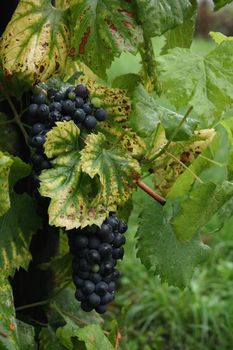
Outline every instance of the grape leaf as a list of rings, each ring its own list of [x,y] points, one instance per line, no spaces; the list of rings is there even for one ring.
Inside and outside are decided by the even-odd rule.
[[[140,27],[136,24],[135,17],[134,8],[131,2],[122,0],[114,0],[110,1],[100,0],[87,0],[81,1],[73,0],[71,3],[71,10],[73,33],[71,44],[78,59],[82,61],[88,66],[98,75],[104,78],[106,77],[105,71],[111,64],[114,58],[119,56],[123,52],[127,52],[136,53],[138,44],[142,42],[142,32]]]
[[[175,112],[161,106],[157,103],[153,96],[148,93],[142,85],[139,85],[134,91],[132,95],[132,111],[130,123],[131,127],[140,135],[144,137],[152,136],[151,135],[160,122],[164,128],[168,139],[172,134],[179,124],[183,116]],[[193,119],[189,117],[183,124],[180,128],[173,140],[184,140],[190,137],[193,133],[197,126],[197,122]]]
[[[231,3],[233,1],[231,0],[213,0],[214,4],[214,8],[216,11],[223,7],[227,4]]]
[[[4,275],[12,275],[14,271],[20,267],[20,266],[26,269],[31,258],[31,255],[29,251],[29,247],[32,235],[38,229],[41,227],[40,219],[36,212],[36,203],[34,199],[25,194],[19,195],[15,194],[11,199],[11,207],[6,214],[0,217],[0,272]]]
[[[233,39],[233,37],[231,36],[226,36],[223,34],[219,32],[211,32],[213,31],[209,32],[210,37],[213,39],[216,44],[220,44],[224,41],[232,41]]]
[[[79,331],[78,332],[78,338],[83,341],[85,342],[86,348],[88,350],[94,350],[98,349],[105,350],[114,350],[113,346],[105,335],[103,331],[99,325],[91,324],[77,330]]]
[[[20,347],[20,349],[27,350],[37,350],[37,345],[35,339],[35,331],[34,327],[29,324],[23,322],[19,320],[17,320],[18,335]]]
[[[174,105],[179,108],[189,105],[193,106],[196,113],[202,117],[206,126],[210,126],[220,118],[222,113],[233,101],[233,75],[232,71],[233,57],[233,47],[230,41],[224,41],[203,58],[187,49],[176,48],[169,51],[169,53],[158,58],[159,64],[159,81],[162,87],[163,92]]]
[[[212,183],[206,183],[198,186],[196,190],[191,191],[190,195],[180,205],[180,209],[178,214],[172,219],[172,223],[176,237],[181,240],[190,240],[211,218],[233,195],[233,184],[227,181],[220,185],[216,185]],[[184,229],[188,227],[188,230]],[[208,198],[208,201],[205,200]]]
[[[65,21],[65,12],[55,8],[51,5],[51,1],[47,0],[43,0],[39,2],[35,0],[20,1],[16,10],[3,35],[1,42],[1,59],[0,59],[4,74],[7,79],[3,82],[3,86],[11,95],[12,93],[20,95],[23,91],[23,86],[29,82],[34,83],[48,78],[64,68],[66,60],[68,48],[68,40],[69,36],[67,24]],[[15,85],[13,89],[11,84]]]
[[[10,207],[9,185],[9,181],[10,167],[12,166],[13,162],[13,161],[9,156],[5,155],[1,152],[0,153],[0,216],[7,212]]]
[[[39,338],[40,350],[63,350],[68,349],[62,345],[58,339],[55,332],[51,326],[49,324],[47,328],[42,328],[41,333],[40,331]]]
[[[83,173],[80,158],[79,137],[80,131],[73,121],[65,123],[60,122],[47,134],[47,138],[45,144],[45,153],[50,158],[55,158],[52,162],[53,168],[42,172],[40,179],[41,181],[40,192],[43,196],[50,197],[51,200],[48,211],[50,224],[71,229],[75,227],[84,227],[95,223],[99,226],[108,215],[109,211],[116,210],[116,205],[108,206],[101,193],[98,179],[92,180],[87,174]]]
[[[97,135],[91,134],[85,139],[86,147],[81,152],[81,158],[82,168],[92,179],[97,175],[99,176],[102,187],[101,195],[106,203],[122,204],[127,201],[135,188],[134,180],[139,177],[140,171],[139,163],[116,145],[112,146],[103,134],[99,133]]]
[[[18,333],[16,320],[15,315],[14,303],[13,296],[10,284],[7,279],[3,274],[0,274],[0,316],[1,314],[0,323],[0,346],[1,350],[21,350],[18,339]]]
[[[136,0],[138,8],[138,17],[142,25],[144,32],[147,37],[151,37],[158,36],[164,33],[168,30],[171,29],[184,22],[184,20],[192,15],[191,9],[192,9],[191,1],[187,0],[164,0],[160,1],[156,0]]]
[[[138,246],[138,255],[144,265],[148,268],[153,270],[157,274],[159,274],[162,280],[179,287],[185,287],[189,281],[193,273],[195,267],[207,257],[208,247],[201,242],[199,235],[195,235],[190,241],[186,242],[178,241],[173,231],[172,227],[167,220],[165,209],[148,196],[143,203],[143,208],[137,233],[138,239],[137,248]],[[190,228],[190,224],[182,229],[186,230]]]

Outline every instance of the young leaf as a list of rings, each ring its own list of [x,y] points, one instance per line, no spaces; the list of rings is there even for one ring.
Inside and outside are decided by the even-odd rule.
[[[139,163],[118,146],[111,145],[103,134],[99,133],[96,135],[91,133],[86,140],[86,147],[81,152],[81,162],[83,171],[87,173],[92,178],[98,175],[102,186],[101,196],[103,196],[103,200],[107,203],[122,204],[127,201],[135,188],[134,180],[139,177],[140,171]]]
[[[47,138],[45,144],[45,152],[48,157],[55,158],[52,162],[54,168],[42,172],[40,178],[41,182],[40,193],[44,196],[52,198],[48,209],[50,224],[71,229],[75,227],[83,227],[94,224],[100,225],[108,215],[109,211],[116,210],[116,206],[111,204],[108,208],[109,202],[102,196],[100,187],[97,179],[92,180],[88,175],[82,172],[82,167],[80,158],[79,139],[79,135],[80,131],[73,121],[65,123],[58,122],[56,126],[47,134]]]
[[[18,336],[17,325],[15,315],[14,303],[13,296],[10,284],[7,279],[3,274],[0,274],[0,316],[1,314],[0,321],[0,350],[21,350],[19,343]]]
[[[15,270],[22,266],[26,270],[31,258],[31,255],[29,251],[29,247],[32,235],[40,227],[40,219],[36,212],[36,204],[34,199],[25,194],[19,195],[15,194],[11,200],[11,207],[6,214],[0,217],[0,273],[7,276],[13,274]]]
[[[17,79],[18,87],[14,93],[20,95],[22,91],[21,81],[27,80],[34,83],[45,80],[64,68],[66,60],[68,47],[68,29],[64,18],[65,12],[61,10],[54,8],[49,0],[43,0],[39,2],[36,0],[28,0],[24,1],[20,1],[18,6],[2,37],[1,44],[1,63],[5,77],[7,77],[7,84],[4,84],[4,89],[11,80]],[[13,93],[9,88],[9,93]]]
[[[191,1],[187,0],[164,0],[160,1],[154,0],[136,0],[137,5],[138,9],[138,17],[142,24],[145,35],[149,37],[159,36],[169,30],[184,22],[185,19],[193,14],[190,10],[192,8]]]
[[[233,195],[233,184],[229,182],[225,181],[222,185],[216,185],[212,183],[207,183],[199,185],[196,190],[191,191],[190,195],[181,203],[179,212],[171,221],[173,226],[176,237],[181,240],[190,240],[211,218]]]
[[[202,117],[206,126],[211,126],[215,122],[220,119],[222,112],[233,102],[233,75],[232,71],[233,57],[233,47],[231,41],[224,41],[212,51],[204,57],[201,57],[187,49],[176,48],[172,50],[166,55],[159,57],[159,80],[163,91],[170,101],[178,108],[189,105],[193,106],[196,113]]]
[[[86,0],[82,1],[72,0],[71,5],[72,24],[74,29],[71,44],[75,51],[76,57],[82,61],[98,75],[101,77],[106,77],[105,70],[110,66],[112,61],[123,52],[127,52],[136,53],[138,44],[142,42],[142,35],[140,27],[136,24],[135,17],[134,8],[130,1],[116,0],[109,1],[99,0]]]
[[[171,225],[167,221],[165,213],[165,208],[162,207],[151,198],[147,197],[144,203],[144,208],[142,212],[137,234],[138,238],[138,255],[143,263],[148,269],[152,269],[157,274],[159,274],[162,280],[179,287],[185,287],[189,281],[193,273],[195,267],[207,257],[208,247],[201,242],[199,235],[196,235],[193,239],[188,242],[182,242],[177,240]],[[182,230],[189,230],[190,225],[185,226]]]

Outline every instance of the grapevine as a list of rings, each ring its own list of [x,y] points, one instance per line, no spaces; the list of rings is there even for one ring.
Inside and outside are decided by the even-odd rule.
[[[139,260],[151,274],[159,275],[161,282],[182,288],[188,285],[196,268],[211,254],[207,241],[202,238],[211,224],[219,223],[216,231],[221,229],[232,214],[231,206],[233,194],[232,171],[232,117],[227,113],[233,104],[232,39],[220,33],[210,32],[213,43],[213,49],[205,55],[196,54],[191,46],[198,3],[187,0],[166,0],[159,2],[151,0],[110,1],[68,0],[19,0],[6,15],[7,24],[1,24],[0,57],[0,299],[0,349],[7,350],[36,349],[76,349],[75,345],[91,349],[116,350],[124,347],[121,331],[125,314],[132,305],[118,309],[124,276],[124,259],[132,242]],[[131,61],[134,54],[139,56],[137,73],[133,64],[126,73],[113,78],[113,66],[126,57]],[[230,1],[216,0],[213,7],[216,11]],[[111,317],[118,318],[109,323]]]

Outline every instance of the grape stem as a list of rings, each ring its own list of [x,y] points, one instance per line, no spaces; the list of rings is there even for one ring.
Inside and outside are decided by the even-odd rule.
[[[165,205],[166,203],[166,199],[161,196],[158,194],[152,189],[148,186],[142,181],[141,180],[137,180],[137,183],[138,187],[139,187],[145,192],[153,198],[162,205]]]
[[[147,163],[150,163],[154,161],[155,159],[159,157],[166,152],[171,143],[179,131],[193,109],[193,106],[190,106],[186,112],[183,118],[182,118],[180,122],[172,134],[170,138],[166,144],[161,148],[159,152],[155,154],[151,157],[144,161]]]
[[[14,116],[14,120],[15,122],[18,126],[22,133],[25,140],[26,144],[28,144],[27,139],[28,141],[28,136],[26,131],[23,126],[20,119],[20,115],[18,113],[11,99],[8,94],[4,92],[2,88],[1,87],[1,91],[4,95],[12,111]]]

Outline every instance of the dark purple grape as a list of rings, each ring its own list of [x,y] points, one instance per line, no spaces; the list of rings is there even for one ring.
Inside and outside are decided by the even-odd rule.
[[[108,286],[108,290],[110,293],[114,292],[116,287],[116,283],[113,281],[111,281]]]
[[[61,101],[65,99],[65,92],[57,92],[54,97],[54,101],[60,102]]]
[[[95,311],[100,314],[104,314],[107,310],[107,305],[100,305],[102,304],[99,305],[95,307]]]
[[[60,102],[56,102],[56,101],[52,103],[51,103],[49,107],[50,109],[50,111],[56,111],[54,110],[61,112],[62,110],[62,106]]]
[[[95,284],[89,280],[85,280],[87,281],[84,281],[84,283],[82,287],[82,290],[85,295],[88,295],[94,292],[95,290]]]
[[[108,217],[106,221],[108,225],[109,224],[112,228],[114,230],[116,230],[118,227],[119,222],[118,218],[114,215],[112,215]]]
[[[124,255],[124,248],[122,247],[118,248],[113,249],[112,253],[112,257],[115,259],[122,259]]]
[[[38,135],[33,137],[35,141],[36,145],[36,147],[40,147],[43,146],[44,142],[45,144],[45,136],[43,135]]]
[[[55,110],[56,111],[53,111],[49,114],[48,119],[50,122],[55,123],[56,121],[60,121],[62,117],[62,115],[59,111]]]
[[[38,134],[46,129],[46,125],[41,123],[37,123],[33,125],[31,131],[32,135],[34,135]]]
[[[127,226],[124,222],[120,220],[118,226],[118,231],[123,234],[124,233],[126,232],[128,227]]]
[[[106,110],[102,108],[98,108],[97,110],[96,108],[95,115],[96,119],[99,121],[103,121],[107,118],[107,114]]]
[[[108,284],[113,280],[113,274],[112,273],[108,275],[103,277],[102,280]]]
[[[109,257],[112,253],[112,246],[110,244],[106,243],[103,243],[99,245],[98,250],[100,254],[100,256],[104,259]]]
[[[75,87],[75,92],[78,97],[85,98],[89,95],[89,91],[88,91],[87,87],[82,84],[80,84]]]
[[[107,292],[106,294],[101,297],[101,302],[99,302],[103,305],[105,305],[113,301],[114,299],[114,295],[111,293]]]
[[[113,269],[113,266],[112,262],[107,261],[103,263],[102,263],[100,267],[100,272],[102,276],[106,276],[112,273]]]
[[[92,311],[94,308],[94,307],[85,301],[84,301],[82,302],[81,303],[81,307],[83,311],[88,312]]]
[[[38,116],[43,118],[43,119],[47,117],[48,117],[50,111],[48,106],[45,104],[41,104],[38,108],[38,113],[37,111]]]
[[[36,94],[33,96],[33,102],[36,104],[41,105],[46,103],[47,99],[47,97],[45,93],[41,92],[42,93]]]
[[[31,157],[32,162],[36,165],[38,165],[43,162],[44,158],[45,157],[41,154],[37,153],[33,153]]]
[[[35,117],[37,116],[38,108],[39,107],[38,104],[32,103],[34,104],[29,105],[28,109],[28,113],[30,117]]]
[[[51,167],[51,163],[47,160],[46,159],[42,161],[40,165],[40,169],[43,170],[52,168]]]
[[[83,301],[87,298],[86,297],[82,291],[83,290],[78,289],[77,291],[76,289],[75,296],[75,297],[77,300],[82,302]]]
[[[63,114],[72,115],[74,113],[75,109],[75,105],[73,101],[69,100],[66,100],[62,102],[62,110]]]
[[[87,254],[87,256],[86,256],[89,263],[94,264],[99,263],[100,261],[100,255],[98,251],[93,249],[91,249]]]
[[[90,265],[86,259],[82,258],[81,258],[79,262],[79,269],[83,271],[88,271],[89,273],[90,269]]]
[[[97,123],[97,121],[95,117],[91,115],[87,115],[84,121],[84,126],[88,129],[94,129],[96,127]]]
[[[67,99],[71,99],[72,100],[76,98],[75,89],[74,87],[69,87],[65,92],[65,96]]]
[[[90,103],[89,102],[85,102],[87,103],[84,103],[83,107],[82,107],[85,113],[88,115],[92,113],[92,107]]]
[[[112,243],[114,248],[119,248],[123,245],[125,244],[126,240],[124,236],[122,234],[118,233],[115,236],[113,243]]]
[[[76,108],[82,108],[84,104],[84,100],[80,97],[77,97],[75,100],[75,104]]]
[[[61,116],[61,121],[63,121],[63,122],[72,120],[71,116],[63,116],[62,118]]]
[[[110,233],[108,232],[112,232],[112,227],[109,225],[105,223],[104,222],[101,226],[99,233],[100,238],[101,237],[104,237],[104,235]]]
[[[120,274],[118,270],[114,269],[112,276],[112,280],[114,281],[118,279],[120,276]]]
[[[80,250],[86,247],[87,247],[88,244],[88,240],[86,236],[79,234],[77,234],[75,238],[74,243],[75,248]]]
[[[78,277],[84,280],[87,280],[89,278],[90,274],[88,271],[83,271],[79,269],[80,270],[76,270],[78,271],[76,272]]]
[[[75,286],[79,288],[83,286],[84,282],[84,280],[79,277],[78,276],[74,274],[73,279],[73,283],[74,281]]]
[[[91,249],[97,249],[99,247],[100,243],[100,241],[97,237],[93,236],[94,237],[90,237],[88,241],[88,247]]]
[[[95,289],[96,293],[99,295],[103,295],[108,292],[109,287],[107,283],[102,281],[98,283],[97,282]]]
[[[93,293],[89,295],[88,294],[87,301],[87,302],[95,307],[99,305],[101,300],[99,295],[95,294],[97,293]]]
[[[47,95],[50,100],[53,100],[57,92],[55,89],[51,88],[49,90],[48,88]]]
[[[102,278],[100,274],[98,273],[93,273],[95,272],[91,273],[90,273],[89,277],[90,281],[91,281],[96,284],[101,281]]]
[[[75,122],[80,123],[78,122],[83,122],[86,117],[85,112],[81,109],[76,109],[73,115],[73,118]]]

